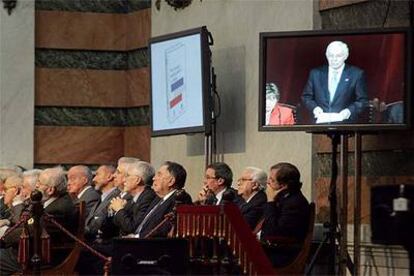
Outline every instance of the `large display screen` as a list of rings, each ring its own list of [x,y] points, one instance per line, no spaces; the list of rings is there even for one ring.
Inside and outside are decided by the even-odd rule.
[[[313,132],[342,130],[346,131],[351,130],[405,129],[410,127],[411,122],[412,66],[411,34],[408,28],[390,29],[354,31],[316,31],[294,32],[260,33],[259,130],[303,130]]]
[[[208,131],[209,127],[208,113],[209,105],[209,76],[210,54],[208,44],[207,31],[204,27],[158,37],[152,38],[150,42],[151,90],[151,114],[152,136],[166,135]]]

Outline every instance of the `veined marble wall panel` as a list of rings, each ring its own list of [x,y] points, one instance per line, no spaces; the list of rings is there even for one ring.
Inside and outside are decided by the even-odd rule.
[[[36,136],[36,164],[97,164],[115,162],[121,155],[131,155],[149,161],[149,95],[148,56],[146,48],[150,34],[150,11],[151,1],[109,1],[93,0],[84,2],[60,0],[49,1],[38,0],[36,6],[37,25],[36,30],[36,105],[35,114]],[[59,150],[59,145],[65,148],[51,159],[48,153]],[[114,149],[109,149],[104,145],[111,145]]]
[[[393,150],[397,148],[401,150],[406,149],[414,149],[414,139],[400,139],[402,134],[407,137],[411,137],[414,136],[414,131],[404,131],[402,132],[398,132],[383,134],[377,134],[361,135],[361,147],[364,152],[369,151],[374,151]],[[330,138],[326,135],[314,135],[314,140],[313,140],[315,152],[318,153],[331,153],[332,149],[332,143]],[[348,142],[348,147],[350,152],[353,152],[355,143],[354,137],[349,137]]]
[[[93,164],[112,163],[124,154],[124,127],[63,127],[41,126],[35,126],[35,163],[40,164]]]
[[[145,161],[150,161],[150,141],[151,135],[149,126],[140,126],[136,127],[126,127],[124,134],[124,156],[135,156]]]
[[[33,132],[34,108],[34,1],[19,1],[16,8],[13,10],[11,15],[7,15],[7,10],[2,7],[0,9],[0,164],[17,164],[30,169],[33,165]]]
[[[103,108],[65,107],[61,106],[57,107],[51,107],[36,107],[35,112],[35,125],[44,126],[133,126],[148,125],[149,121],[149,109],[147,106],[131,108]]]
[[[149,72],[147,68],[134,69],[128,70],[109,70],[57,69],[41,68],[37,67],[35,72],[36,84],[36,106],[58,106],[113,107],[129,107],[149,105]]]
[[[133,69],[126,71],[126,75],[128,87],[128,95],[129,97],[127,101],[126,106],[130,107],[137,106],[149,105],[150,99],[149,100],[150,78],[149,68],[141,68],[139,69]]]
[[[53,11],[36,11],[36,47],[41,48],[68,49],[110,50],[128,50],[146,47],[150,36],[150,9],[144,9],[128,14],[115,14],[101,13],[79,12]]]
[[[148,66],[149,59],[146,47],[129,51],[100,51],[78,50],[66,50],[44,49],[36,49],[35,56],[35,63],[36,67],[46,68],[85,69],[108,70],[122,70],[143,68]]]
[[[317,179],[314,184],[316,188],[315,192],[316,212],[317,216],[316,218],[316,222],[324,222],[329,221],[329,202],[327,194],[329,193],[330,177],[323,177]],[[360,182],[364,185],[361,186],[361,196],[363,199],[361,202],[361,215],[362,223],[369,223],[370,205],[370,201],[369,199],[371,194],[370,192],[369,185],[373,178],[367,177],[362,177]],[[354,177],[348,177],[348,203],[347,207],[348,211],[348,222],[353,222],[354,198]],[[338,186],[338,194],[341,195],[341,185],[338,181],[337,188]],[[340,199],[338,199],[338,209],[342,208]]]
[[[126,50],[126,41],[128,29],[126,23],[126,15],[122,14],[109,14],[99,13],[77,12],[51,11],[36,11],[36,47],[41,48],[70,49],[110,50]]]
[[[35,58],[36,67],[46,68],[85,69],[108,70],[124,70],[128,68],[128,53],[121,51],[99,51],[77,50],[70,50],[42,49],[38,48],[36,51],[36,60]]]
[[[143,9],[138,11],[127,14],[126,20],[128,28],[126,46],[127,49],[134,49],[138,48],[147,47],[149,38],[151,37],[151,9]]]
[[[36,106],[80,106],[89,107],[126,107],[129,91],[128,90],[127,75],[130,75],[126,71],[116,70],[104,70],[60,69],[36,68]],[[140,87],[137,87],[136,93],[147,94],[148,91],[139,90]]]
[[[55,10],[59,11],[82,12],[109,13],[126,13],[151,7],[151,0],[130,0],[126,1],[112,0],[89,0],[85,1],[63,0],[36,0],[36,10]]]

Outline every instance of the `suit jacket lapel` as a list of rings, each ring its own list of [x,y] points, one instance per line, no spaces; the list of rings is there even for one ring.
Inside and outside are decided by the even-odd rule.
[[[98,202],[100,202],[97,207],[95,212],[100,212],[102,209],[107,208],[108,205],[110,200],[115,196],[118,191],[119,190],[115,189],[109,194],[108,194],[102,202],[100,201]]]
[[[108,194],[104,200],[105,201],[101,201],[100,198],[97,203],[94,206],[89,214],[88,219],[87,217],[85,225],[87,225],[90,221],[95,215],[95,214],[100,212],[103,209],[108,207],[109,201],[110,200],[117,194],[119,190],[118,189],[114,189],[110,194]]]

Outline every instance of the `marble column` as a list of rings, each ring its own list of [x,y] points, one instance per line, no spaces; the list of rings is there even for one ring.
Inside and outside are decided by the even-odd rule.
[[[11,16],[8,14],[2,2],[0,8],[0,165],[7,165],[16,164],[28,168],[33,167],[34,129],[34,49],[35,14],[34,9],[34,0],[18,0],[16,8],[12,10]]]

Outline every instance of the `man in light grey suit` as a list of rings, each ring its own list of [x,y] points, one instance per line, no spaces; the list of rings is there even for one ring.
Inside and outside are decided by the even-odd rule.
[[[93,189],[91,185],[92,183],[92,173],[88,167],[82,165],[78,165],[70,168],[67,174],[68,178],[67,190],[74,198],[74,204],[80,203],[79,202],[84,200],[86,207],[86,217],[88,217],[90,212],[93,207],[98,201],[100,197],[99,193]]]

